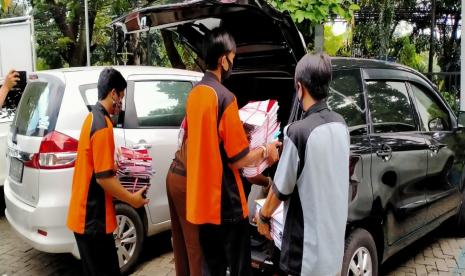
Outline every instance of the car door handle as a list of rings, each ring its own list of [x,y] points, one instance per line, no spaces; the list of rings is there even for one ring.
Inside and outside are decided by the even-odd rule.
[[[134,144],[130,147],[133,149],[143,148],[148,149],[152,148],[152,145],[148,143],[136,143],[138,144]]]
[[[377,156],[381,158],[385,161],[389,161],[391,159],[392,155],[392,151],[391,147],[385,144],[383,144],[380,149],[379,148],[376,152]]]
[[[432,144],[428,146],[430,151],[433,152],[431,153],[435,155],[437,154],[439,150],[439,146],[435,145],[432,145]]]

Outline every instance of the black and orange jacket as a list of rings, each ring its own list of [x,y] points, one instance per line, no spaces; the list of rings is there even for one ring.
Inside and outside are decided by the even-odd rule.
[[[187,220],[194,224],[221,224],[238,222],[248,216],[247,205],[242,182],[238,170],[233,168],[231,164],[239,160],[249,153],[249,143],[239,117],[237,101],[235,97],[227,88],[222,85],[214,74],[206,71],[204,78],[193,89],[188,96],[186,109],[187,129]]]
[[[100,103],[97,103],[93,109],[86,118],[83,124],[79,140],[77,156],[74,173],[67,223],[68,228],[78,234],[112,233],[116,227],[116,220],[114,207],[112,197],[107,193],[103,189],[97,182],[97,178],[103,178],[115,176],[114,167],[114,148],[113,125],[108,113]]]

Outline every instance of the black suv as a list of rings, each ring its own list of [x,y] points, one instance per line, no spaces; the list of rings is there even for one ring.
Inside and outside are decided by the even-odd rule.
[[[465,134],[456,117],[430,81],[421,74],[402,65],[379,61],[348,58],[332,58],[333,75],[328,102],[329,107],[343,116],[348,124],[351,137],[351,148],[349,192],[349,213],[346,231],[346,242],[342,275],[373,275],[377,275],[378,265],[397,252],[434,229],[447,219],[455,217],[457,233],[465,233],[464,173],[465,155]],[[269,270],[276,268],[273,247],[256,233],[253,237],[253,265],[257,268]]]
[[[377,266],[398,251],[435,228],[447,219],[456,216],[458,230],[465,231],[464,183],[465,135],[454,114],[429,80],[417,72],[404,66],[378,61],[355,59],[333,58],[333,79],[328,104],[334,110],[344,116],[351,133],[350,179],[346,185],[350,192],[345,254],[342,275],[377,275]],[[206,0],[176,1],[160,1],[167,4],[144,8],[115,20],[114,24],[129,32],[155,27],[174,34],[192,50],[201,69],[203,54],[201,46],[206,33],[214,27],[221,26],[229,31],[236,39],[237,49],[233,74],[225,84],[236,94],[240,106],[251,100],[278,99],[281,108],[277,116],[283,126],[299,117],[299,112],[290,112],[296,110],[293,76],[296,64],[307,51],[302,38],[289,15],[278,12],[263,0]],[[253,256],[253,265],[259,269],[273,268],[273,246],[255,233],[252,238]]]

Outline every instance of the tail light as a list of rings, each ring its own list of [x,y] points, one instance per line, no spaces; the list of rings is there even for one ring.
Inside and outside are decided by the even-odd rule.
[[[77,155],[78,141],[75,139],[59,132],[54,131],[46,135],[43,139],[40,146],[39,152],[34,154],[31,160],[23,164],[27,167],[41,169],[59,169],[75,167],[74,166]]]

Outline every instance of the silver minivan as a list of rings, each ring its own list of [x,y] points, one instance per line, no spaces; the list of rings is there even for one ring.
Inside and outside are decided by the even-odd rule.
[[[97,102],[97,81],[102,68],[96,67],[88,67],[36,72],[37,79],[29,82],[24,92],[7,138],[8,148],[7,161],[9,169],[9,175],[5,181],[4,186],[6,209],[5,214],[13,229],[33,247],[42,251],[56,253],[69,252],[79,258],[79,253],[72,233],[66,228],[66,222],[78,141],[82,124],[92,105]],[[147,196],[151,202],[139,211],[121,202],[116,203],[118,228],[115,232],[116,243],[120,265],[123,272],[127,272],[137,260],[145,237],[170,229],[170,219],[165,184],[165,177],[177,146],[179,126],[184,116],[186,96],[195,83],[201,79],[202,73],[173,69],[149,67],[114,67],[121,72],[128,82],[123,111],[118,118],[114,118],[115,124],[114,133],[115,145],[138,148],[143,147],[148,148],[153,159],[153,168],[155,172]]]

